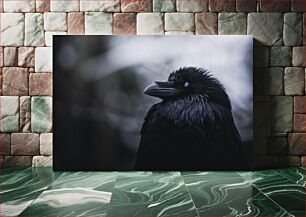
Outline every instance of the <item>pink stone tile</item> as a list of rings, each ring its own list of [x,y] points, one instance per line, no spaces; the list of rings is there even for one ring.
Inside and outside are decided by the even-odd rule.
[[[306,113],[305,109],[306,97],[304,96],[294,96],[294,113]]]
[[[115,13],[114,16],[113,26],[114,30],[114,34],[119,35],[131,35],[136,34],[136,14],[132,13]]]
[[[18,61],[17,57],[18,57],[17,47],[5,47],[4,50],[4,54],[3,52],[4,58],[4,66],[17,66],[17,59]]]
[[[304,25],[303,32],[303,44],[306,45],[306,30],[305,26],[306,20],[306,13],[303,13],[303,21]]]
[[[85,30],[84,29],[84,16],[83,12],[70,12],[72,13],[68,13],[68,34],[73,35],[83,35]]]
[[[3,65],[3,47],[0,47],[0,67],[4,66]]]
[[[305,167],[306,165],[306,157],[304,156],[302,156],[301,159],[301,166]]]
[[[31,118],[31,97],[29,96],[24,96],[20,97],[20,128],[21,132],[30,132],[31,130],[30,126]]]
[[[289,12],[290,10],[290,0],[281,0],[276,2],[272,0],[260,0],[260,10],[263,12]]]
[[[49,12],[50,10],[50,0],[36,0],[36,12]]]
[[[292,155],[305,155],[305,134],[303,133],[289,133],[288,137],[289,149],[289,153]]]
[[[256,0],[236,0],[236,11],[239,12],[256,12]]]
[[[151,12],[152,10],[152,0],[121,0],[121,8],[122,12]]]
[[[33,133],[12,133],[11,136],[11,154],[14,155],[38,155],[39,153],[39,134]]]
[[[0,13],[4,12],[3,11],[3,0],[0,0]]]
[[[18,66],[25,67],[34,67],[35,52],[35,48],[31,47],[19,47],[18,50]]]
[[[209,13],[203,12],[205,13],[196,13],[195,16],[195,20],[196,34],[201,35],[213,35],[218,34],[218,28],[217,23],[218,17],[217,13]]]
[[[235,12],[235,1],[233,0],[209,0],[209,11],[214,12]]]
[[[294,114],[294,132],[304,132],[306,131],[306,127],[305,123],[306,119],[306,115],[304,114]]]
[[[32,156],[5,156],[4,161],[5,168],[6,167],[15,166],[13,167],[22,166],[31,166],[32,162]]]
[[[9,133],[0,133],[0,155],[10,155],[10,138],[11,138]]]
[[[19,67],[4,67],[3,70],[3,95],[14,96],[28,95],[28,89],[29,85],[28,78],[28,69]]]
[[[3,93],[2,87],[3,81],[2,68],[0,68],[0,95],[4,94]]]
[[[0,168],[3,168],[4,166],[4,156],[0,156]]]
[[[52,73],[31,73],[29,79],[29,94],[32,96],[44,96],[42,95],[48,96],[52,96]]]
[[[304,12],[305,4],[305,0],[291,0],[291,11],[294,12]]]

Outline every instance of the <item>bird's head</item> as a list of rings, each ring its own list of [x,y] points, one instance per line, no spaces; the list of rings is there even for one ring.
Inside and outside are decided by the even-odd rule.
[[[225,106],[230,106],[229,99],[222,84],[215,78],[208,71],[204,69],[192,67],[184,67],[175,71],[170,74],[167,81],[163,82],[157,81],[153,84],[149,86],[144,90],[144,94],[160,98],[165,100],[174,99],[181,99],[182,97],[191,96],[203,98],[212,101],[223,104]]]

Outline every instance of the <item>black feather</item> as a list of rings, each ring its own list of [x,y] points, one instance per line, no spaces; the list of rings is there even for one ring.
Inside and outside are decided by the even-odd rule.
[[[173,82],[176,88],[185,89],[179,95],[167,98],[156,104],[151,107],[146,116],[141,131],[141,140],[137,156],[135,167],[136,170],[217,170],[240,169],[244,167],[245,159],[242,148],[241,139],[233,119],[230,100],[222,84],[206,70],[192,67],[180,69],[171,73],[168,80]],[[188,85],[184,84],[188,81]]]

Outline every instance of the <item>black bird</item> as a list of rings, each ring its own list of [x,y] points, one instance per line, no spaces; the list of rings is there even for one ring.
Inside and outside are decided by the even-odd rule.
[[[222,84],[215,78],[207,70],[193,67],[185,67],[172,72],[169,76],[167,82],[156,82],[145,89],[144,94],[161,98],[161,102],[153,105],[148,112],[146,116],[142,127],[140,144],[135,165],[135,170],[220,170],[243,169],[246,164],[240,136],[234,122],[230,100]]]

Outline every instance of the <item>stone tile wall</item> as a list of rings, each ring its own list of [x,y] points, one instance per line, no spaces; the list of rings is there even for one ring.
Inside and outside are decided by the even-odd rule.
[[[280,166],[296,166],[305,165],[305,60],[305,33],[304,23],[306,19],[303,0],[162,0],[0,0],[1,23],[0,44],[0,164],[7,166],[43,166],[52,164],[52,35],[59,34],[63,35],[70,34],[78,35],[87,34],[101,35],[110,34],[124,35],[143,34],[173,35],[178,34],[199,35],[222,34],[230,35],[239,34],[249,34],[255,36],[254,59],[254,148],[256,167],[261,168]]]

